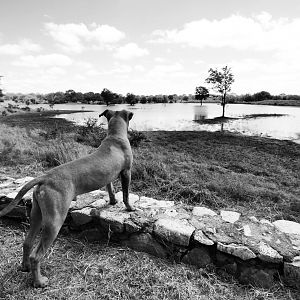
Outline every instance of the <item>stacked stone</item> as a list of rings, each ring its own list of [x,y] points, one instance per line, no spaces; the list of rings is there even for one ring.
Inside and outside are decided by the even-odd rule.
[[[133,212],[127,212],[122,201],[122,192],[116,193],[117,205],[110,206],[107,192],[98,190],[78,197],[77,201],[72,201],[65,227],[69,230],[77,230],[81,232],[80,236],[89,240],[97,240],[108,239],[136,250],[146,252],[161,257],[202,267],[212,264],[236,277],[243,283],[269,288],[279,279],[287,284],[300,289],[300,223],[283,220],[278,220],[272,223],[265,219],[259,220],[254,217],[241,216],[239,212],[221,210],[219,214],[210,209],[203,207],[186,208],[171,201],[161,201],[151,198],[130,194],[130,201],[137,209]],[[20,180],[10,178],[0,181],[0,210],[12,199],[23,184],[31,179],[30,176]],[[30,195],[9,216],[26,217],[30,208]]]

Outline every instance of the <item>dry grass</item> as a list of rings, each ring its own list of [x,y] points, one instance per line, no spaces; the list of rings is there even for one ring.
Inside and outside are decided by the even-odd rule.
[[[285,289],[279,285],[270,290],[256,289],[249,286],[242,286],[231,278],[222,274],[218,274],[215,270],[201,269],[181,264],[177,264],[114,245],[108,245],[104,243],[89,243],[72,236],[59,236],[55,244],[48,253],[42,265],[42,272],[50,278],[50,285],[44,289],[32,289],[31,284],[31,275],[17,270],[21,260],[21,248],[24,237],[26,226],[19,226],[0,220],[0,227],[0,299],[110,299],[202,299],[223,300],[234,299],[238,300],[271,299],[277,300],[298,299],[295,291]]]

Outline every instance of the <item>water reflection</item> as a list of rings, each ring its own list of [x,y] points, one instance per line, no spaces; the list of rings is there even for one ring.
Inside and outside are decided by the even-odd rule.
[[[206,106],[194,106],[194,121],[201,121],[207,119],[208,115],[208,110]]]

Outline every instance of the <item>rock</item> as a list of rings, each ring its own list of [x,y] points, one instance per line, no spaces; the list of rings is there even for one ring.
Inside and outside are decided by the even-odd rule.
[[[257,287],[260,287],[268,289],[272,287],[274,283],[274,276],[277,271],[275,270],[266,270],[258,269],[254,267],[246,267],[241,270],[239,277],[240,282],[244,284],[250,284]]]
[[[121,212],[116,210],[116,209],[114,210],[105,210],[95,211],[95,214],[94,214],[97,219],[99,219],[101,225],[106,229],[119,233],[123,233],[125,229],[125,224],[124,226],[125,220],[126,220],[130,218],[130,214],[126,212]]]
[[[211,255],[207,249],[203,247],[199,248],[200,247],[196,247],[191,250],[183,257],[182,262],[185,262],[183,263],[194,265],[200,268],[206,267],[208,265],[212,263]]]
[[[262,260],[263,261],[274,263],[280,263],[283,261],[283,257],[275,250],[265,243],[260,241],[259,248],[258,258]]]
[[[242,234],[238,227],[233,224],[224,221],[220,216],[215,216],[205,215],[201,217],[194,217],[188,222],[192,225],[197,229],[202,230],[205,235],[210,239],[215,242],[220,242],[226,244],[234,243],[241,244],[242,240]]]
[[[95,208],[99,208],[97,209],[103,208],[109,205],[108,202],[103,199],[98,199],[100,200],[97,200],[91,203],[89,206]]]
[[[214,242],[212,240],[205,236],[202,230],[196,230],[194,235],[194,239],[195,241],[200,243],[201,244],[207,245],[210,246],[214,244]]]
[[[168,218],[169,219],[165,218],[166,219],[160,219],[155,222],[154,227],[154,231],[155,235],[156,235],[162,239],[175,244],[184,246],[188,246],[190,241],[190,239],[195,229],[194,227],[189,224],[186,220],[180,220]]]
[[[223,220],[227,222],[234,223],[239,220],[239,219],[241,215],[240,213],[233,211],[229,211],[221,210],[220,214]]]
[[[261,218],[260,223],[265,224],[267,224],[271,226],[274,226],[273,223],[272,224],[269,220],[263,219],[262,220]]]
[[[300,289],[300,256],[294,258],[293,262],[289,263],[285,262],[284,265],[284,281],[295,288]]]
[[[247,224],[245,225],[243,225],[244,235],[249,237],[253,235],[252,234],[250,226]]]
[[[137,251],[144,252],[154,255],[158,257],[165,258],[167,257],[167,252],[162,245],[157,242],[152,236],[151,234],[147,233],[141,233],[139,234],[134,234],[130,236],[129,240],[122,241],[122,245],[133,249]]]
[[[92,218],[91,214],[92,208],[88,207],[86,207],[80,210],[74,210],[71,212],[71,216],[75,224],[79,226],[82,225],[86,224],[92,221],[93,218]]]
[[[174,206],[174,201],[170,201],[158,200],[151,198],[143,196],[139,198],[140,199],[138,203],[136,203],[137,207],[142,209],[149,208],[154,209],[165,208],[169,208],[173,206]]]
[[[243,231],[246,233],[239,244],[243,244],[253,251],[254,253],[259,254],[260,250],[260,246],[261,242],[262,242],[269,246],[278,252],[283,257],[285,261],[292,261],[293,257],[297,256],[299,252],[294,248],[290,238],[284,233],[278,230],[275,226],[251,220],[252,219],[248,218],[244,220],[238,221],[235,225],[240,227],[244,229]]]
[[[293,221],[282,220],[278,220],[274,222],[273,223],[277,229],[287,234],[295,234],[300,236],[300,223],[293,222]]]
[[[93,229],[88,229],[83,231],[79,234],[79,238],[84,239],[90,242],[95,241],[97,241],[107,239],[107,233],[104,232],[99,230],[98,228],[91,228]]]
[[[241,258],[243,260],[247,260],[251,259],[256,258],[256,255],[248,247],[241,245],[232,244],[226,245],[218,242],[217,245],[217,249],[222,252]]]
[[[201,207],[197,206],[193,208],[192,214],[195,216],[202,216],[207,215],[214,216],[218,214],[212,210],[205,207]]]
[[[126,219],[124,222],[125,227],[125,231],[128,233],[134,233],[139,232],[142,228],[143,227],[139,226],[130,219]]]

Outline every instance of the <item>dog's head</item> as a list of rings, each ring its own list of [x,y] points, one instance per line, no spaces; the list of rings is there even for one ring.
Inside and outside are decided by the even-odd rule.
[[[116,111],[109,110],[107,109],[99,115],[99,117],[104,116],[107,118],[108,122],[114,117],[119,116],[123,118],[126,122],[128,125],[129,123],[129,122],[132,118],[133,117],[133,113],[126,110]]]

